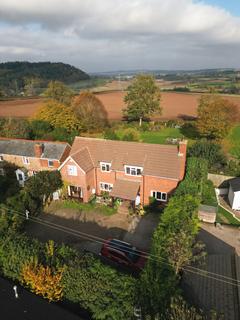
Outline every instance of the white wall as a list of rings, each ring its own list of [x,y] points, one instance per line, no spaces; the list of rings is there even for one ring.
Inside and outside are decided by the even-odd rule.
[[[232,207],[233,210],[240,210],[240,191],[236,192],[234,192],[234,195]]]
[[[234,193],[232,189],[231,184],[229,187],[228,198],[231,208],[233,208],[234,197]]]

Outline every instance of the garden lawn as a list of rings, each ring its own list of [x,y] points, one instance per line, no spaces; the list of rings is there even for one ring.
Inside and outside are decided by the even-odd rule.
[[[228,151],[234,156],[240,159],[240,124],[236,126],[235,126],[230,132],[226,138],[225,137],[224,143],[227,147]]]
[[[180,131],[180,129],[174,128],[164,128],[159,131],[149,131],[141,132],[140,137],[141,137],[141,141],[146,143],[150,143],[163,144],[167,143],[167,138],[183,138],[183,136]]]
[[[217,215],[216,222],[217,222],[225,224],[228,224],[236,227],[240,227],[240,222],[236,219],[227,211],[223,208],[219,206],[218,207]]]
[[[59,201],[53,202],[53,206],[54,205],[56,209],[72,209],[82,212],[82,211],[91,213],[92,212],[99,213],[108,216],[115,214],[117,211],[117,209],[103,204],[90,203],[84,203],[74,200],[61,200],[63,201]]]

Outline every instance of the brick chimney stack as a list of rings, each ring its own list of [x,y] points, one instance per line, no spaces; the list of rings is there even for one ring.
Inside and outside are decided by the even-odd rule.
[[[34,146],[34,151],[35,157],[40,158],[41,158],[41,157],[43,153],[43,145],[39,143],[36,143]]]
[[[187,140],[183,140],[179,142],[178,153],[179,156],[186,156],[187,148]]]

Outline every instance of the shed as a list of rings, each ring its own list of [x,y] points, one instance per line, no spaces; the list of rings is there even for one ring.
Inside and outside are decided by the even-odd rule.
[[[200,221],[211,223],[214,223],[216,220],[217,208],[213,206],[204,205],[200,205],[198,213],[198,217]]]
[[[240,177],[236,177],[238,178],[234,178],[229,181],[229,185],[228,198],[230,205],[233,210],[240,210]]]

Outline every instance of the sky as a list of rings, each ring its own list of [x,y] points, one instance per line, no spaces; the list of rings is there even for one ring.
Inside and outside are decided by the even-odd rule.
[[[47,61],[68,63],[89,72],[144,69],[189,69],[216,68],[240,68],[240,0],[78,0],[1,0],[0,9],[0,61]]]

